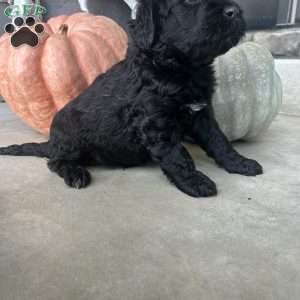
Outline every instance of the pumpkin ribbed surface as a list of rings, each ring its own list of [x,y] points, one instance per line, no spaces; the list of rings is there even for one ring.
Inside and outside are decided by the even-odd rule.
[[[248,140],[252,140],[268,129],[270,125],[279,112],[282,102],[282,87],[281,80],[275,69],[274,60],[269,50],[257,44],[250,42],[246,42],[232,49],[226,54],[220,57],[216,61],[215,66],[218,82],[218,86],[213,101],[216,117],[219,122],[221,128],[230,140],[237,140],[241,139]]]
[[[28,125],[44,134],[48,134],[51,123],[55,113],[76,97],[92,83],[97,76],[105,72],[126,56],[128,38],[124,30],[111,19],[101,16],[95,16],[85,13],[78,13],[71,16],[61,16],[50,19],[44,26],[46,31],[37,47],[33,48],[26,45],[14,49],[10,43],[10,38],[8,34],[4,34],[0,39],[0,92],[13,111],[25,121]]]

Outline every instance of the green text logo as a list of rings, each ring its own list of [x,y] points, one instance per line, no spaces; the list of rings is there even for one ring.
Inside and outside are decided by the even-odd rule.
[[[23,5],[14,5],[10,6],[5,9],[5,15],[8,17],[13,18],[19,16],[35,16],[40,17],[47,12],[46,8],[42,7],[44,6],[33,4],[25,4]]]

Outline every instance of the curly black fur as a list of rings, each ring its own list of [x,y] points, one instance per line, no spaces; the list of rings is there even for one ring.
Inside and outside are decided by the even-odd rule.
[[[217,191],[215,183],[195,168],[194,162],[182,143],[185,137],[200,145],[217,163],[231,173],[237,173],[250,176],[254,176],[262,173],[262,168],[257,162],[245,158],[236,152],[221,131],[214,117],[211,101],[216,83],[212,63],[216,57],[223,54],[238,43],[244,33],[245,25],[240,8],[235,3],[225,0],[140,0],[136,20],[130,23],[133,41],[129,48],[127,58],[104,75],[99,76],[89,89],[63,108],[56,116],[53,122],[49,142],[41,144],[28,144],[0,149],[1,155],[30,155],[49,158],[48,165],[51,171],[56,172],[70,187],[83,188],[90,183],[91,177],[85,166],[92,164],[117,165],[127,167],[141,165],[151,160],[157,162],[166,175],[179,189],[187,194],[195,197],[216,195]]]

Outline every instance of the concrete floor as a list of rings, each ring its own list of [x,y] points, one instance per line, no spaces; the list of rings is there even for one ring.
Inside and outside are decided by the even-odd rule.
[[[189,147],[200,168],[218,183],[219,197],[207,199],[195,199],[187,197],[170,185],[156,166],[126,170],[114,169],[92,169],[93,183],[89,189],[78,191],[67,188],[61,179],[49,172],[43,159],[31,158],[0,157],[0,300],[7,300],[213,300],[300,300],[300,172],[299,149],[300,118],[279,116],[270,130],[255,143],[238,143],[237,148],[244,154],[257,159],[264,165],[266,175],[256,178],[248,178],[228,174],[218,168],[195,147]],[[8,111],[3,102],[0,106],[0,145],[33,141],[43,141],[43,137],[27,128]]]

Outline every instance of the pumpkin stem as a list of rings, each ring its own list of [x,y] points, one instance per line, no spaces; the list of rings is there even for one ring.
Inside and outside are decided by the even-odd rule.
[[[62,24],[59,28],[58,33],[62,35],[67,35],[68,31],[69,28],[67,24]]]

